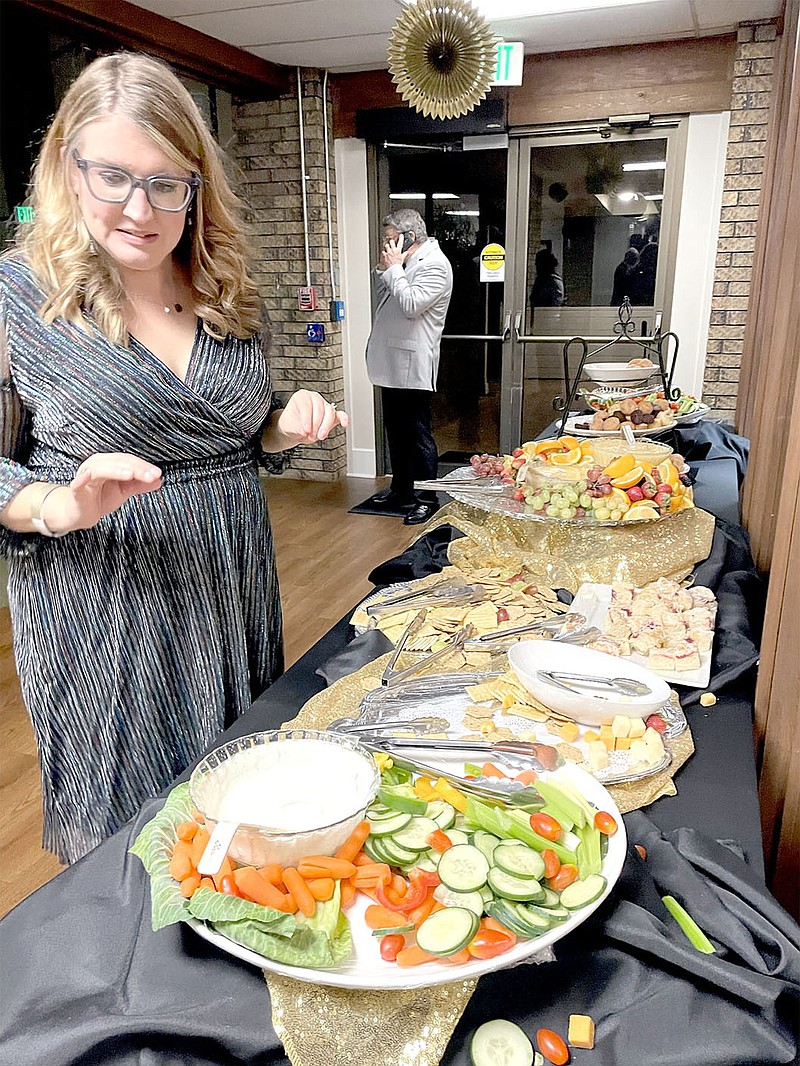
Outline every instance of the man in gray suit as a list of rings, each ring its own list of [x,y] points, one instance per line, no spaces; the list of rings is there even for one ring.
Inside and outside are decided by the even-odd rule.
[[[435,495],[416,496],[413,482],[437,477],[438,454],[431,427],[431,398],[435,389],[439,363],[440,343],[452,290],[452,267],[435,239],[428,237],[425,222],[418,212],[403,208],[384,217],[384,243],[379,266],[375,270],[378,303],[367,347],[367,369],[372,384],[381,388],[383,416],[392,467],[392,481],[389,491],[380,495],[387,507],[406,510],[405,524],[424,523],[436,510]]]

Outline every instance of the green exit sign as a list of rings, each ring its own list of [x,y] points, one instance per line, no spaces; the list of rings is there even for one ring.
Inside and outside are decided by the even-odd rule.
[[[524,48],[523,42],[510,42],[500,41],[497,46],[497,62],[492,83],[496,85],[522,85]]]
[[[35,212],[33,208],[27,205],[17,205],[15,208],[15,213],[16,221],[20,223],[30,222],[33,220]]]

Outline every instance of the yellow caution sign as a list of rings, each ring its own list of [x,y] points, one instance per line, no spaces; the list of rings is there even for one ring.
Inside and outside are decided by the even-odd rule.
[[[505,263],[506,255],[504,247],[496,243],[490,243],[483,248],[480,254],[480,282],[503,282],[505,277]]]

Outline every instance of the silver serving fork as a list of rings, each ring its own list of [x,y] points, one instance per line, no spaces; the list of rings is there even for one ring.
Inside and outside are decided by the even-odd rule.
[[[475,628],[470,624],[463,627],[448,637],[443,647],[425,656],[420,660],[412,665],[398,671],[395,666],[408,640],[417,633],[424,623],[427,613],[424,607],[408,625],[401,636],[382,674],[381,682],[382,686],[392,686],[405,679],[418,673],[463,644],[466,639],[474,634]]]
[[[643,683],[630,678],[621,677],[613,678],[594,677],[586,675],[552,671],[537,671],[537,678],[545,682],[576,693],[576,686],[587,688],[601,688],[606,690],[617,691],[625,695],[633,696],[648,695],[652,690]]]
[[[486,598],[486,590],[478,586],[472,585],[446,586],[429,588],[370,605],[366,609],[366,613],[373,618],[377,618],[411,609],[433,606],[460,605],[480,602]]]

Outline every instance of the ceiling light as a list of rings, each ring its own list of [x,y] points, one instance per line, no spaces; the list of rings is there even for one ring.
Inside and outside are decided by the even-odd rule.
[[[432,193],[432,200],[459,200],[460,196],[450,193]]]
[[[473,4],[488,21],[495,22],[506,19],[551,15],[605,8],[619,8],[639,4],[659,2],[659,0],[472,0]],[[406,4],[415,0],[404,0]]]
[[[480,213],[480,210],[450,210],[444,213],[448,215],[455,216],[464,216],[479,217]]]
[[[624,172],[641,171],[653,171],[666,169],[666,161],[645,161],[643,162],[637,162],[623,163],[622,168]]]
[[[389,196],[390,200],[413,200],[417,201],[426,199],[426,193],[412,193],[390,193]]]
[[[660,201],[664,199],[664,193],[659,193],[657,194],[644,194],[644,199],[650,201]]]
[[[624,203],[628,203],[633,201],[638,198],[638,194],[635,192],[625,191],[627,192],[621,192],[617,194],[617,199]]]

